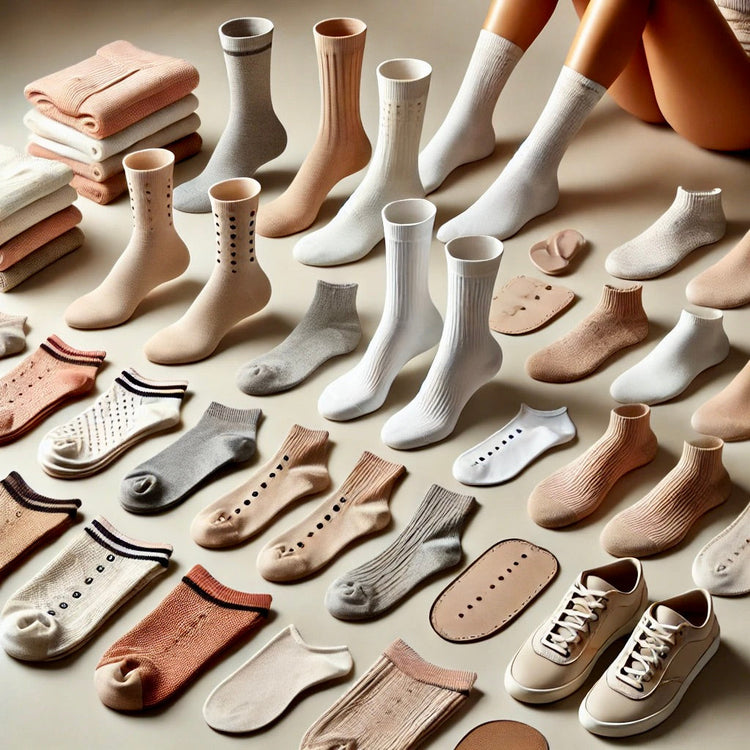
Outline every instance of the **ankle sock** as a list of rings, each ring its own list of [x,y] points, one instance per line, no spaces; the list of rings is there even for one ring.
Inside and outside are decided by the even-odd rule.
[[[436,442],[451,434],[466,403],[476,391],[496,374],[502,363],[502,351],[490,332],[488,320],[492,294],[503,250],[501,241],[491,237],[460,237],[446,245],[445,251],[448,267],[448,294],[444,327],[436,355],[418,393],[410,403],[388,419],[381,430],[381,440],[391,447],[399,449],[415,448]]]
[[[249,362],[240,369],[237,376],[237,383],[240,390],[250,395],[268,395],[291,389],[301,383],[329,359],[354,351],[361,338],[361,329],[356,307],[357,284],[336,284],[318,280],[313,300],[301,321],[283,342],[269,352]]]
[[[406,470],[403,465],[388,462],[365,450],[347,478],[337,491],[329,496],[304,520],[266,544],[258,554],[257,567],[262,576],[270,581],[291,581],[312,574],[326,564],[357,538],[384,528],[390,520],[389,500],[395,483]]]
[[[577,522],[595,511],[618,480],[626,473],[648,463],[655,457],[658,447],[657,439],[650,427],[650,408],[643,403],[618,407],[612,410],[608,427],[603,436],[579,457],[555,472],[534,487],[528,501],[528,512],[534,523],[547,528],[558,528]]]
[[[236,177],[252,177],[257,169],[283,152],[287,143],[287,135],[273,108],[271,97],[270,80],[271,53],[274,25],[269,19],[256,17],[230,19],[221,25],[218,31],[228,75],[230,104],[227,124],[206,166],[200,175],[176,188],[174,205],[177,210],[194,213],[208,213],[211,209],[208,191],[213,184]]]
[[[700,516],[725,501],[731,492],[731,480],[722,463],[723,440],[715,437],[707,437],[684,443],[682,456],[677,464],[645,497],[610,520],[601,533],[601,544],[608,553],[618,557],[630,556],[643,557],[665,551],[680,542]]]
[[[604,87],[564,65],[546,104],[531,132],[496,180],[474,204],[461,214],[439,228],[437,238],[445,242],[460,236],[475,234],[489,234],[502,239],[512,236],[531,219],[554,208],[559,200],[557,169],[567,147],[605,91]]]
[[[610,391],[613,398],[619,402],[655,404],[670,400],[684,391],[699,373],[725,360],[729,353],[729,341],[723,327],[723,315],[720,311],[711,309],[692,311],[683,309],[676,325],[643,360],[619,376],[612,384]]]
[[[183,688],[212,657],[243,638],[254,628],[265,622],[271,603],[271,595],[246,593],[226,587],[213,578],[201,565],[195,565],[155,609],[104,653],[96,668],[94,682],[100,701],[110,708],[126,711],[139,710],[159,704]]]
[[[0,642],[7,653],[18,659],[32,661],[46,661],[64,657],[81,647],[110,616],[158,575],[166,571],[172,551],[172,546],[143,543],[125,536],[99,516],[90,522],[53,560],[8,599],[0,615]]]
[[[416,747],[466,701],[476,679],[476,673],[446,669],[425,661],[402,640],[396,639],[353,686],[321,716],[305,734],[300,745],[300,750],[347,750],[357,748],[372,750],[405,750]]]
[[[460,562],[462,554],[460,535],[475,501],[473,497],[453,493],[434,483],[430,488],[406,527],[392,544],[376,557],[335,580],[328,588],[325,597],[325,607],[335,617],[345,620],[368,619],[382,614],[398,604],[422,581],[438,572],[454,566]]]
[[[26,344],[26,336],[24,327],[27,319],[26,316],[8,314],[0,312],[0,358],[15,354],[23,350]]]
[[[750,362],[748,362],[726,387],[697,409],[692,416],[691,425],[697,432],[718,437],[727,442],[750,439]]]
[[[234,409],[212,401],[196,425],[168,447],[128,473],[122,481],[120,488],[120,502],[125,509],[134,513],[151,513],[165,510],[181,502],[214,472],[228,465],[247,461],[254,455],[256,447],[256,426],[262,412],[258,409]]]
[[[295,424],[276,453],[243,484],[203,509],[194,519],[191,526],[191,535],[194,541],[203,547],[214,548],[227,547],[246,541],[268,525],[273,519],[291,504],[302,497],[322,491],[330,485],[330,479],[327,468],[329,446],[327,430],[311,430]]]
[[[77,499],[63,500],[42,496],[29,487],[17,472],[12,471],[6,478],[0,481],[0,525],[3,529],[3,542],[0,546],[0,578],[34,548],[52,540],[67,529],[75,520],[81,501]]]
[[[642,286],[637,284],[624,290],[605,284],[600,301],[596,308],[571,331],[561,338],[530,356],[526,362],[527,373],[536,380],[555,383],[576,381],[595,372],[615,353],[644,339],[648,333],[648,319],[642,305]]]
[[[278,718],[288,707],[294,698],[311,687],[349,674],[353,666],[352,655],[346,646],[323,647],[306,644],[295,625],[288,625],[234,673],[221,682],[209,695],[203,707],[203,717],[212,728],[222,732],[241,733],[258,730]],[[283,673],[284,680],[277,679]]]
[[[492,154],[495,148],[495,135],[492,123],[493,113],[499,96],[513,70],[523,54],[523,50],[512,42],[483,28],[480,33],[458,92],[441,126],[419,155],[419,172],[426,194],[430,193],[438,188],[452,171],[461,165],[484,158]]]
[[[657,277],[674,267],[691,252],[699,247],[718,241],[726,232],[726,223],[721,200],[722,191],[718,188],[708,191],[690,191],[678,187],[675,199],[667,211],[638,236],[615,249],[606,257],[605,266],[608,273],[619,278],[628,279],[647,279]]]

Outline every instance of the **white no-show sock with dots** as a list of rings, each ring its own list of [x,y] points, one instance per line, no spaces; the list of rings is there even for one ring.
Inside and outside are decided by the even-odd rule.
[[[26,342],[25,325],[27,318],[26,316],[8,314],[0,312],[0,358],[6,357],[19,352],[25,348]]]

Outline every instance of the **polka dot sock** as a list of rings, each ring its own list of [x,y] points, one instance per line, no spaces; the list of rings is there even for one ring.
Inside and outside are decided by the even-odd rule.
[[[26,321],[26,316],[12,315],[0,312],[0,358],[12,355],[23,350],[26,344],[26,336],[24,328]]]

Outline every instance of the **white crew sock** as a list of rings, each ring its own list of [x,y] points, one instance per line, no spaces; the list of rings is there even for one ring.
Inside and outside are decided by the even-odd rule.
[[[428,284],[428,269],[432,230],[436,208],[428,200],[416,198],[389,203],[382,212],[386,243],[386,290],[383,314],[377,329],[363,357],[354,368],[327,386],[318,400],[318,410],[324,417],[334,420],[348,420],[375,411],[384,403],[394,378],[409,360],[437,344],[440,338],[442,319],[430,296]]]
[[[557,169],[568,145],[579,130],[585,119],[605,92],[604,87],[564,65],[546,105],[532,130],[500,175],[478,200],[464,212],[439,228],[437,236],[443,242],[468,234],[489,234],[503,239],[511,236],[533,218],[550,210],[556,206],[559,196]]]
[[[575,437],[576,429],[565,407],[550,411],[543,411],[521,404],[519,411],[511,421],[485,440],[460,455],[453,464],[452,472],[455,479],[463,484],[477,486],[497,485],[513,478],[540,455],[555,446],[566,443]]]
[[[502,242],[488,236],[467,236],[451,241],[445,248],[448,267],[448,292],[446,317],[437,353],[419,392],[409,404],[391,417],[382,428],[381,439],[390,447],[401,449],[415,448],[441,440],[452,432],[463,408],[471,396],[497,373],[502,363],[502,351],[490,332],[488,321],[492,294],[503,250]]]
[[[723,327],[723,315],[721,311],[708,308],[703,309],[697,308],[695,313],[684,308],[676,325],[643,360],[620,375],[612,384],[610,391],[613,398],[622,403],[638,403],[655,404],[670,400],[684,391],[699,373],[723,361],[728,356],[730,344]]]
[[[327,226],[300,239],[294,247],[294,257],[303,264],[318,266],[328,266],[356,261],[367,255],[384,236],[381,211],[387,203],[404,198],[423,197],[424,191],[418,174],[418,151],[431,72],[430,64],[414,59],[395,59],[381,63],[377,69],[380,115],[377,143],[367,172],[362,182]]]
[[[209,695],[203,707],[203,718],[212,728],[222,732],[239,733],[254,731],[270,723],[283,713],[298,694],[315,685],[344,676],[351,671],[354,662],[347,646],[320,647],[307,644],[294,625],[289,625],[266,644],[242,666],[218,685]]]
[[[493,153],[495,146],[495,135],[492,123],[493,113],[500,93],[524,51],[519,46],[499,35],[482,28],[459,90],[443,123],[419,156],[419,172],[426,194],[436,190],[451,172],[459,166],[487,157]]]
[[[688,191],[679,186],[673,204],[653,224],[633,239],[613,250],[606,258],[605,267],[608,273],[621,279],[647,279],[657,277],[674,267],[691,252],[699,247],[718,241],[726,232],[726,222],[721,200],[722,192],[720,188],[707,191]]]

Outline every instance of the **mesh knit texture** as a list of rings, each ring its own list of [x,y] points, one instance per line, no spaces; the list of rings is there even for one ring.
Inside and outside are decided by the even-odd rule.
[[[26,338],[25,327],[27,316],[21,315],[16,315],[0,312],[0,358],[12,355],[22,351],[26,345]]]

